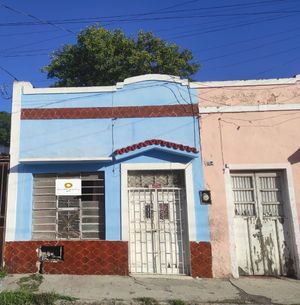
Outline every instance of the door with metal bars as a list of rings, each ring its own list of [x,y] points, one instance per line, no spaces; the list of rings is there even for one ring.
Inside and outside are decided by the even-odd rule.
[[[184,172],[179,170],[173,171],[128,171],[128,178],[129,217],[130,269],[131,273],[168,274],[189,274],[188,255],[188,247],[186,201]]]
[[[288,198],[285,193],[283,172],[246,172],[244,173],[236,173],[231,175],[234,201],[234,211],[235,215],[234,219],[236,246],[239,274],[242,275],[272,275],[276,276],[281,275],[293,276],[295,267],[291,242],[290,215]]]

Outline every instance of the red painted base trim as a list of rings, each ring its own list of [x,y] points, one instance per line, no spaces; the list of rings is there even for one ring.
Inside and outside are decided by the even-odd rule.
[[[51,274],[69,274],[86,275],[90,274],[107,275],[128,275],[128,243],[121,241],[34,241],[27,241],[23,242],[5,242],[4,253],[5,270],[9,273],[34,273],[38,272],[38,248],[42,246],[53,246],[55,245],[64,246],[64,260],[55,262],[43,262],[43,272]]]
[[[51,274],[102,275],[128,275],[128,243],[121,241],[29,241],[22,242],[6,242],[4,248],[4,254],[5,270],[9,273],[34,273],[38,272],[39,263],[38,258],[38,248],[42,246],[53,246],[55,245],[64,246],[64,260],[55,262],[43,262],[43,272]],[[194,277],[201,277],[212,278],[212,263],[211,246],[209,242],[190,242],[191,262],[191,275]]]
[[[192,277],[212,278],[212,257],[211,246],[210,242],[190,242],[191,265],[191,273]]]

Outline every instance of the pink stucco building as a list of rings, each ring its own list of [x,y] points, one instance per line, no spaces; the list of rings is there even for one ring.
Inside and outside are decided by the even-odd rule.
[[[300,278],[299,258],[300,248],[299,221],[300,211],[300,76],[294,78],[238,81],[204,82],[194,84],[199,93],[200,129],[205,188],[211,191],[212,203],[209,209],[209,215],[213,261],[213,277],[248,275],[282,275]]]

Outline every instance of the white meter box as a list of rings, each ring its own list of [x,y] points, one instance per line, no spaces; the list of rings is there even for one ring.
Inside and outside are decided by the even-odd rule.
[[[79,196],[82,194],[81,191],[81,179],[56,179],[56,195],[59,196]]]

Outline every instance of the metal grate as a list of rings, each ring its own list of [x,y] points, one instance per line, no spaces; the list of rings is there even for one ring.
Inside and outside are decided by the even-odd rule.
[[[188,262],[187,231],[185,188],[178,187],[178,185],[184,186],[184,173],[181,171],[131,171],[128,178],[130,187],[128,188],[129,208],[130,238],[130,270],[134,273],[180,274],[189,274]],[[144,184],[144,188],[139,186]],[[163,181],[164,186],[160,185]]]
[[[129,171],[128,178],[128,187],[143,187],[150,188],[173,187],[184,187],[184,176],[183,171],[177,170],[170,171],[166,170],[156,171],[155,175],[153,175],[153,171],[147,170],[143,171]]]
[[[105,218],[104,195],[104,173],[95,174],[61,175],[34,175],[34,182],[33,219],[33,238],[38,240],[47,239],[105,239]],[[82,196],[55,196],[55,182],[56,178],[80,178],[82,181]]]

